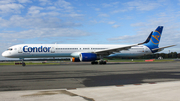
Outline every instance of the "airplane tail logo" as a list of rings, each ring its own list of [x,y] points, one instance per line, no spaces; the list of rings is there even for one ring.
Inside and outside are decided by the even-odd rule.
[[[163,28],[163,26],[158,26],[156,30],[153,32],[151,38],[150,36],[150,41],[147,43],[143,45],[145,45],[151,49],[151,50],[156,48],[160,48],[158,47],[160,40]]]

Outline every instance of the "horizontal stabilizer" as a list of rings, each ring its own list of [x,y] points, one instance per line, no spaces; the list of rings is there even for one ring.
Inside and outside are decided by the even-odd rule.
[[[177,45],[169,45],[171,46],[167,46],[159,48],[152,49],[152,51],[161,51],[165,48],[167,48],[172,47]]]

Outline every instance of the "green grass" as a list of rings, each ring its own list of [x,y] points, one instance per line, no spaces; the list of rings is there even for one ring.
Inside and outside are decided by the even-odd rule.
[[[43,63],[39,62],[39,63],[25,62],[27,66],[28,65],[57,65],[61,63]],[[0,65],[15,65],[15,63],[19,63],[21,62],[1,62]],[[22,64],[18,64],[20,65]]]
[[[171,59],[164,59],[160,60],[157,59],[153,61],[156,62],[171,62],[175,60]]]
[[[132,59],[118,59],[120,60],[108,60],[108,62],[140,62],[145,62],[145,60],[150,60],[148,59],[133,59],[134,60],[132,61]],[[156,59],[152,62],[171,62],[175,60],[172,59],[164,59],[160,60]]]
[[[132,61],[132,59],[117,59],[112,60],[104,59],[105,60],[109,61],[108,62],[145,62],[145,60],[150,60],[148,59],[133,59],[134,60]],[[61,63],[54,62],[48,63],[36,62],[38,63],[29,62],[25,62],[27,66],[28,65],[58,65]],[[172,59],[164,59],[160,60],[156,59],[152,62],[171,62],[175,60]],[[19,61],[17,62],[0,62],[0,65],[15,65],[15,63],[19,63],[21,62]],[[65,62],[69,62],[71,61],[67,61]],[[18,64],[20,65],[22,64]]]
[[[0,65],[15,65],[14,62],[1,62]]]

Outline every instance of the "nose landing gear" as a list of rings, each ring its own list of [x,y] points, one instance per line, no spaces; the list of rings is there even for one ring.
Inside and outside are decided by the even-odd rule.
[[[24,58],[20,58],[20,59],[22,62],[22,66],[26,66],[25,61],[24,63]]]
[[[25,62],[22,62],[22,66],[26,66]]]

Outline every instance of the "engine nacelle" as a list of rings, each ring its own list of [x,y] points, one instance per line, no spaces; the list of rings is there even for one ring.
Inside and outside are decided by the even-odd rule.
[[[70,60],[72,61],[70,62],[80,62],[80,59],[78,58],[74,58],[73,56]]]
[[[93,53],[81,53],[79,56],[79,60],[81,61],[85,61],[83,62],[88,61],[93,61],[98,60],[97,55]]]

